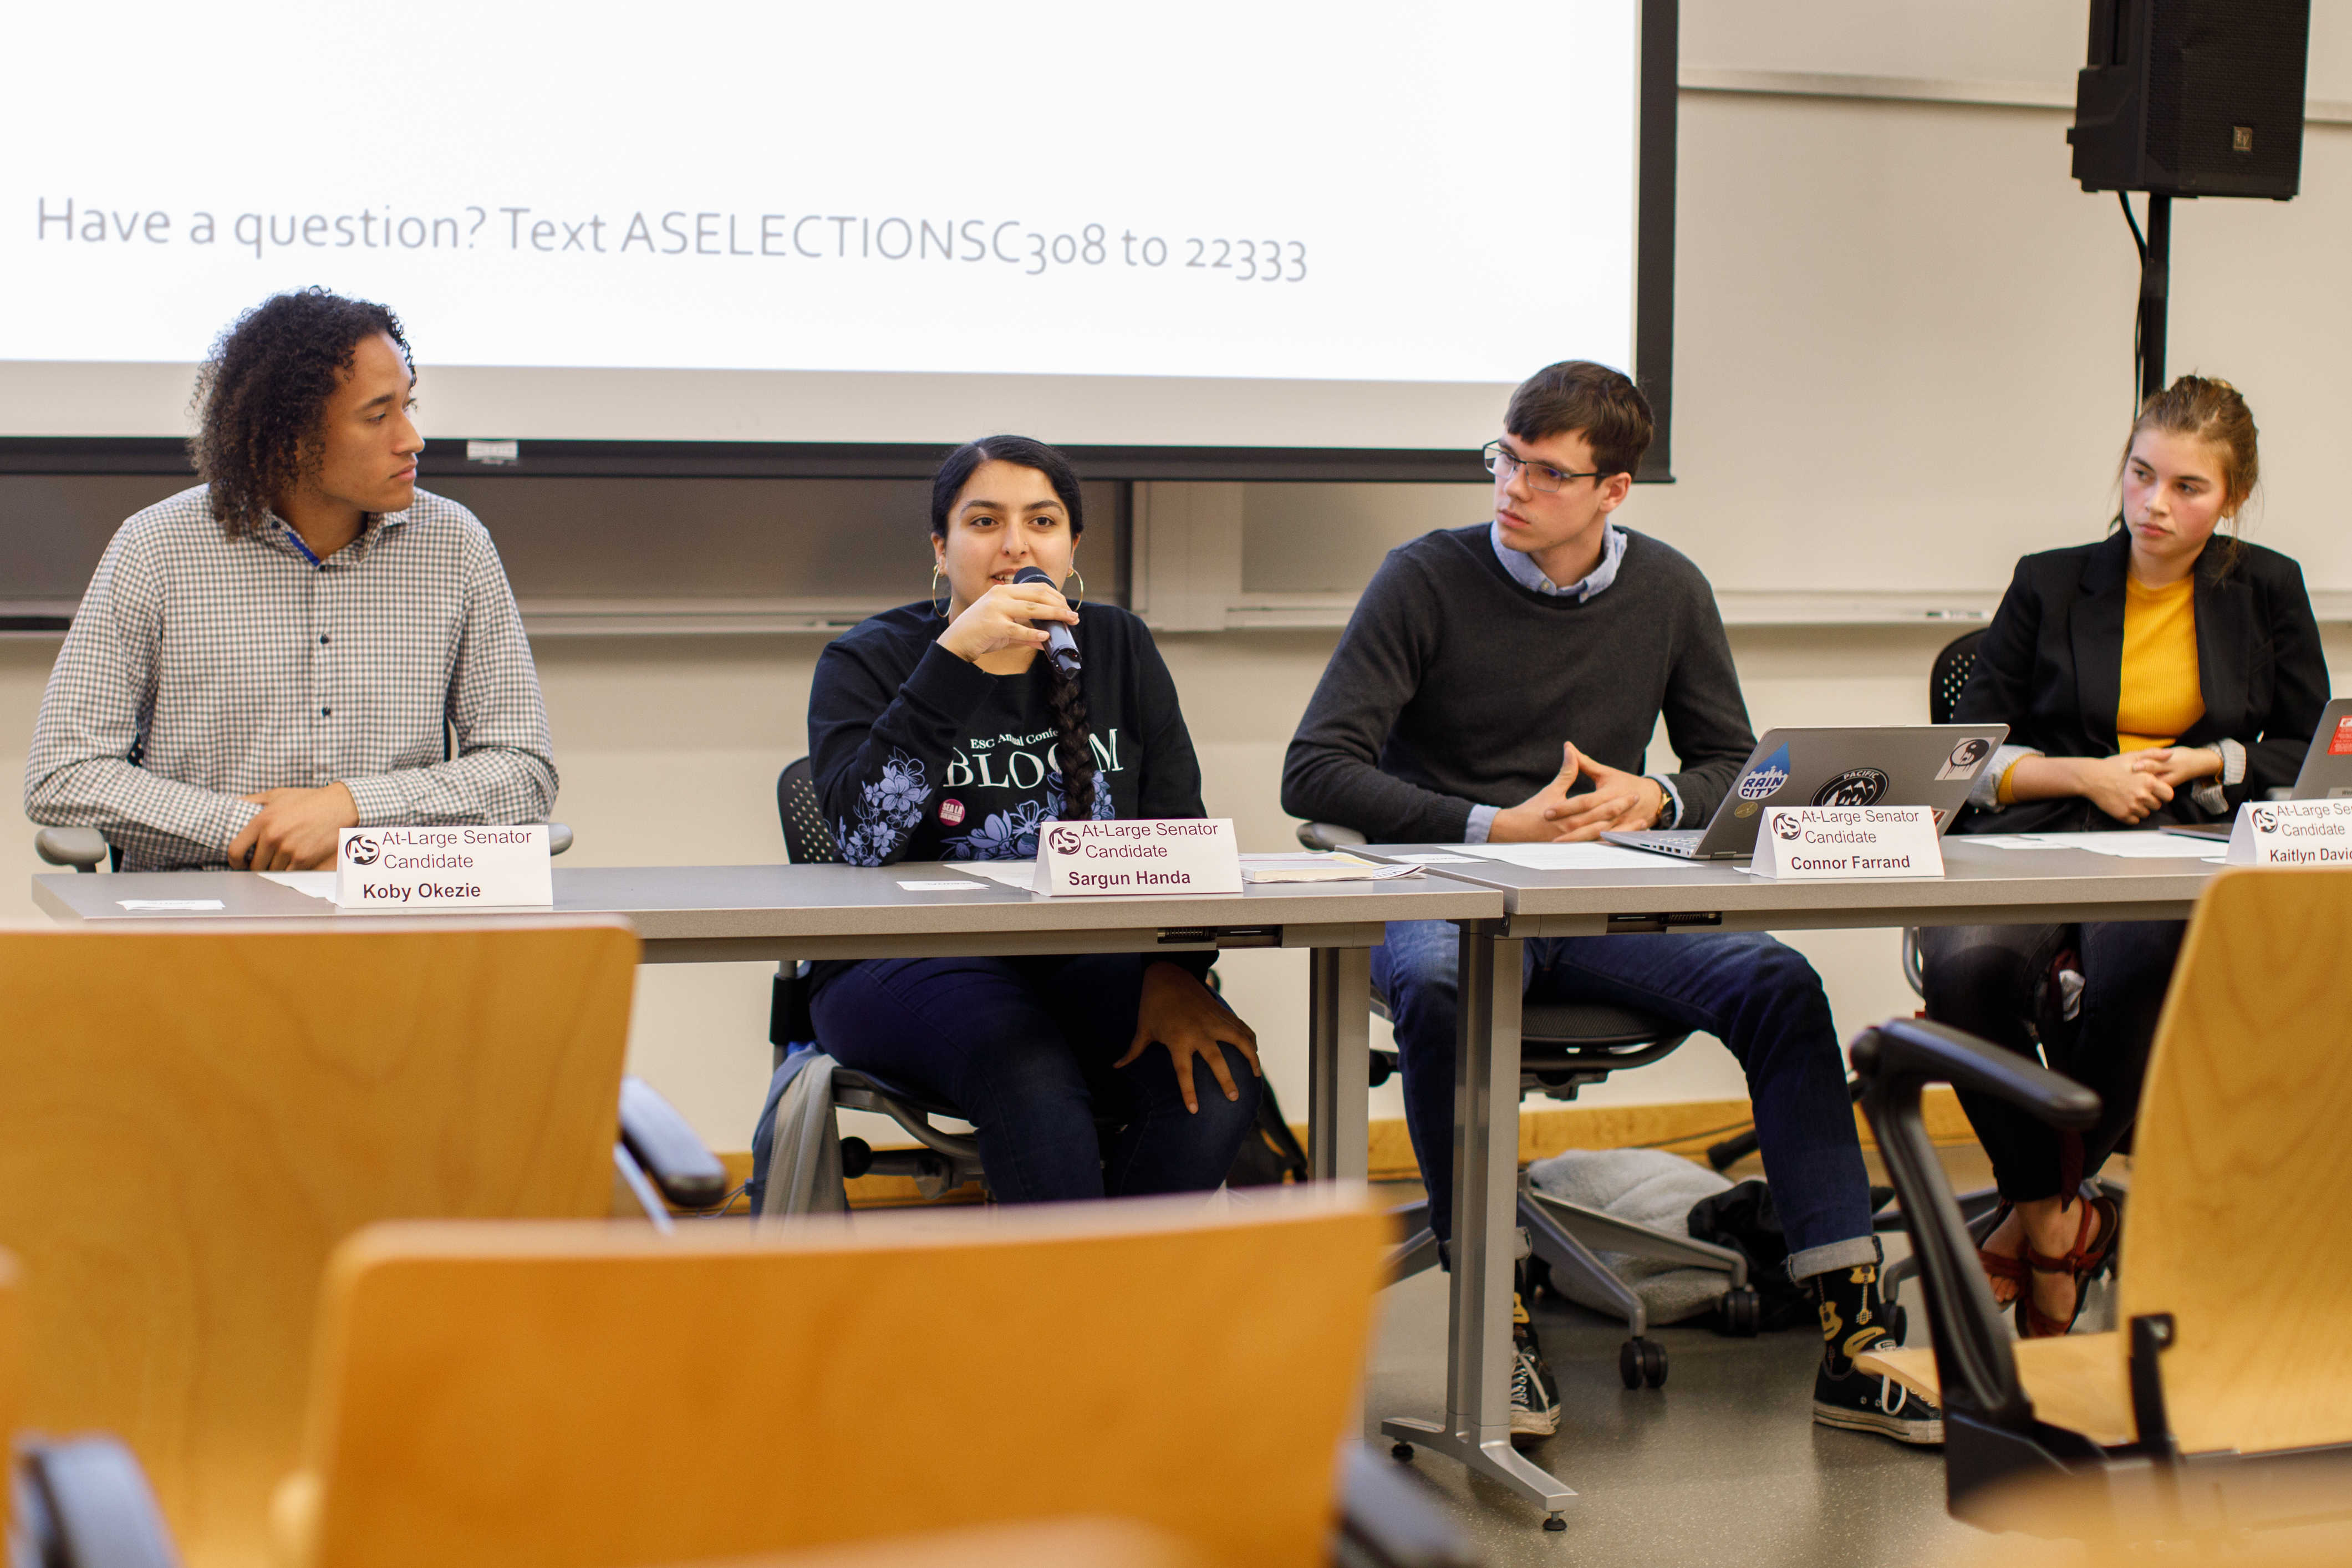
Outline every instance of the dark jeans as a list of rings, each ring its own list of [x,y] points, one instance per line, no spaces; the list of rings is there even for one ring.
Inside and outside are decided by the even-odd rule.
[[[1196,1064],[1197,1115],[1185,1109],[1169,1051],[1156,1044],[1128,1068],[1113,1068],[1136,1033],[1145,956],[1132,954],[867,961],[832,974],[812,999],[812,1015],[822,1048],[842,1064],[955,1106],[974,1126],[990,1189],[1002,1203],[1043,1202],[1214,1189],[1223,1181],[1255,1121],[1259,1082],[1238,1050],[1224,1047],[1226,1064],[1242,1095],[1230,1102],[1204,1064]],[[1097,1115],[1118,1124],[1098,1139]]]
[[[1845,1082],[1844,1065],[1820,981],[1803,957],[1764,934],[1684,936],[1660,934],[1535,940],[1525,943],[1525,996],[1531,1001],[1607,1003],[1637,1009],[1723,1040],[1746,1070],[1769,1180],[1789,1243],[1790,1275],[1799,1279],[1876,1259],[1867,1183]],[[1448,922],[1389,923],[1384,944],[1371,952],[1373,977],[1391,1005],[1402,1074],[1409,1128],[1430,1197],[1432,1227],[1441,1239],[1450,1237],[1459,932]]]
[[[2000,1194],[2013,1204],[2061,1195],[2097,1170],[2122,1142],[2134,1121],[2155,1027],[2185,929],[2184,921],[2137,921],[2062,925],[1929,927],[1920,932],[1927,1014],[1932,1020],[1964,1030],[2021,1055],[2033,1057],[2038,1031],[2051,1067],[2099,1093],[2103,1113],[2095,1127],[2080,1134],[2063,1134],[2005,1101],[1962,1089],[1958,1098],[1992,1162]],[[2084,982],[2080,1016],[2069,1026],[2044,999],[2052,961],[2068,946],[2079,952]]]

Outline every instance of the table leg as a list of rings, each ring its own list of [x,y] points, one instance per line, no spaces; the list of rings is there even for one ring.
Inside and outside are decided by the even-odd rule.
[[[1313,1178],[1365,1180],[1368,1167],[1370,973],[1369,948],[1317,948],[1311,950],[1310,1016],[1309,1162]]]
[[[1444,1426],[1407,1417],[1383,1420],[1382,1434],[1402,1443],[1435,1449],[1524,1497],[1547,1512],[1546,1530],[1565,1528],[1559,1513],[1578,1494],[1516,1452],[1510,1444],[1509,1384],[1513,1359],[1511,1303],[1517,1247],[1517,1166],[1523,943],[1497,937],[1492,922],[1463,922],[1460,944],[1447,1421]]]

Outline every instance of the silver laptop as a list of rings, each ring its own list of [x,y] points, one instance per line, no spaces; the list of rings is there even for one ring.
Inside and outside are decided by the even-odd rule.
[[[2324,710],[2290,798],[2306,800],[2352,797],[2352,699],[2335,699]]]
[[[1691,859],[1738,859],[1752,856],[1764,806],[1925,805],[1936,810],[1938,833],[1949,827],[1977,779],[2009,731],[2004,724],[1772,729],[1762,737],[1706,828],[1603,833],[1605,841]]]

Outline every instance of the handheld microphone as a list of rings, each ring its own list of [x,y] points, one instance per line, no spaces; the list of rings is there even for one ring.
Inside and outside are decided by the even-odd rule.
[[[1065,675],[1075,678],[1079,675],[1082,668],[1080,656],[1069,626],[1057,621],[1047,623],[1049,639],[1047,653],[1055,667]],[[1036,566],[1025,566],[1014,574],[1015,584],[1042,584],[1050,587],[1057,587],[1052,578]]]

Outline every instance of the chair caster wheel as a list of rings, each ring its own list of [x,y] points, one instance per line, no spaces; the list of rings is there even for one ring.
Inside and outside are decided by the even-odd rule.
[[[1754,1337],[1759,1332],[1761,1310],[1760,1295],[1753,1286],[1727,1289],[1719,1305],[1717,1323],[1718,1331],[1728,1337]]]
[[[1628,1390],[1639,1389],[1645,1384],[1654,1389],[1662,1386],[1667,1376],[1668,1365],[1666,1352],[1662,1345],[1645,1339],[1635,1338],[1627,1340],[1621,1348],[1619,1365],[1621,1380]]]
[[[1412,1444],[1402,1441],[1396,1441],[1391,1449],[1391,1457],[1396,1460],[1409,1462],[1414,1458],[1415,1451]]]
[[[1542,1526],[1543,1530],[1549,1532],[1564,1531],[1567,1527],[1564,1520],[1560,1515],[1554,1514],[1548,1516]]]

